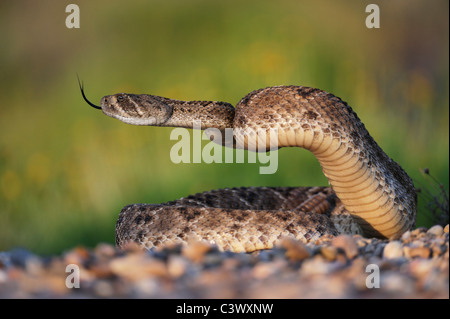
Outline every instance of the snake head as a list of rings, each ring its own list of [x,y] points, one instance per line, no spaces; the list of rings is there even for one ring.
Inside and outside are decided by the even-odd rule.
[[[83,99],[91,106],[97,109],[101,109],[103,113],[109,116],[120,120],[128,124],[139,125],[148,125],[159,126],[166,122],[172,115],[173,107],[168,102],[169,99],[157,96],[142,94],[141,95],[121,93],[113,95],[105,96],[101,99],[101,106],[98,106],[89,101],[85,95],[84,88],[77,74],[79,85]]]
[[[172,114],[172,107],[165,102],[166,99],[161,97],[143,94],[139,95],[135,94],[119,93],[117,94],[103,97],[101,101],[101,108],[104,114],[117,119],[128,124],[137,125],[142,125],[159,126],[166,122]]]

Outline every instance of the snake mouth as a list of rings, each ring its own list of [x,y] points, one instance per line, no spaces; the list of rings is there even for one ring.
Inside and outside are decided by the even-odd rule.
[[[94,108],[98,109],[102,109],[101,107],[96,105],[89,101],[85,95],[84,90],[84,88],[82,82],[81,83],[78,77],[78,81],[81,92],[83,98],[88,104]]]

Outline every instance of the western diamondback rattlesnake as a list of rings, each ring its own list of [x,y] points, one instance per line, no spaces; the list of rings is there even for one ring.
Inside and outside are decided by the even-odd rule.
[[[118,119],[128,124],[193,128],[193,121],[201,121],[201,129],[216,128],[223,131],[227,128],[234,128],[235,146],[245,148],[258,147],[249,137],[257,131],[268,135],[275,130],[278,147],[298,146],[309,150],[316,156],[332,188],[322,187],[275,188],[259,187],[225,189],[198,194],[163,204],[136,204],[123,207],[116,225],[116,243],[119,247],[128,242],[136,242],[147,249],[173,242],[185,242],[191,239],[204,240],[217,244],[220,249],[238,252],[272,248],[275,242],[282,237],[291,236],[304,241],[314,240],[325,234],[358,233],[368,237],[387,237],[398,236],[415,225],[417,199],[412,180],[399,165],[387,156],[372,138],[352,108],[340,99],[331,94],[318,89],[299,86],[284,86],[270,87],[254,91],[245,96],[235,107],[227,103],[210,101],[180,101],[152,95],[118,94],[103,97],[99,107],[88,101],[80,84],[84,99],[92,106],[102,110],[104,114]],[[264,147],[269,150],[272,145],[268,139]]]

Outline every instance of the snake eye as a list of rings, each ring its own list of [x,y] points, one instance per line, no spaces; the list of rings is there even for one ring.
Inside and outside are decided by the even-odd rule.
[[[117,98],[118,101],[122,101],[124,99],[124,95],[122,94],[120,95],[118,95]]]

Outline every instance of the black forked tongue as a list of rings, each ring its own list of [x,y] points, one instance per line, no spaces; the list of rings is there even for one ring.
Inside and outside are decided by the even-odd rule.
[[[78,77],[78,80],[81,92],[84,99],[88,104],[94,108],[99,109],[101,109],[101,107],[96,105],[92,103],[87,99],[85,95],[83,86],[82,81],[81,83]]]

